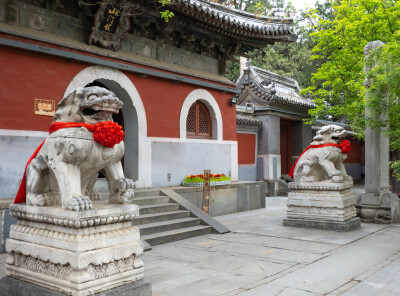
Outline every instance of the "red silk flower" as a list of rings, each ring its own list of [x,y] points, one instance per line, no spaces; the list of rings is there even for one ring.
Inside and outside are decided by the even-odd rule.
[[[350,152],[351,150],[351,145],[350,141],[346,140],[343,140],[339,146],[341,148],[342,152],[342,153],[346,154]]]
[[[94,129],[93,134],[94,140],[102,145],[111,148],[115,146],[113,145],[120,143],[124,138],[124,133],[122,128],[118,123],[110,121],[105,121],[107,122],[99,122],[94,125]]]

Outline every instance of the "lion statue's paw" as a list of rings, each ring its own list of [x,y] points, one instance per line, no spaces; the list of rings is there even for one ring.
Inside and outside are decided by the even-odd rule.
[[[134,193],[135,183],[133,180],[126,178],[122,178],[117,181],[116,186],[117,186],[116,190],[113,191],[114,193],[110,195],[110,202],[115,203],[123,203],[121,204],[131,203],[134,197]]]
[[[337,183],[339,183],[343,182],[343,177],[340,175],[336,175],[332,176],[332,182]]]
[[[119,181],[119,188],[123,190],[128,189],[135,189],[135,182],[132,180],[128,178],[121,178]]]
[[[28,205],[38,206],[42,207],[43,206],[50,206],[54,205],[59,198],[59,194],[54,192],[46,192],[48,193],[36,194],[28,193],[26,200],[26,201]]]
[[[133,182],[133,180],[127,178],[123,178],[119,180],[120,184],[121,194],[119,202],[125,204],[132,203],[132,201],[135,195],[135,182]]]
[[[127,204],[132,203],[132,202],[134,198],[134,190],[132,189],[128,189],[124,191],[121,195],[121,201],[123,204]]]
[[[39,206],[41,207],[46,205],[46,201],[45,194],[28,194],[26,199],[26,203],[29,205],[35,206]]]
[[[93,206],[92,202],[88,196],[80,196],[76,197],[73,197],[66,201],[64,208],[74,211],[87,210],[92,208]]]
[[[132,203],[132,201],[134,197],[135,182],[133,180],[126,178],[121,178],[119,181],[119,186],[121,194],[120,195],[119,203],[125,204],[130,203]]]

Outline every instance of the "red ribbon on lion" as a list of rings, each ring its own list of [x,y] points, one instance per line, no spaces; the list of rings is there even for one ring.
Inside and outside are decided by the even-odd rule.
[[[111,148],[116,144],[120,143],[124,138],[124,133],[122,127],[118,123],[110,121],[104,122],[99,122],[94,125],[86,123],[70,122],[53,122],[49,129],[49,135],[56,131],[60,129],[67,128],[73,128],[84,127],[89,130],[93,132],[94,140],[104,146]],[[26,202],[26,170],[31,161],[36,157],[46,140],[44,140],[34,152],[28,161],[26,165],[24,173],[17,195],[15,199],[14,204]]]
[[[341,149],[343,154],[344,152],[345,154],[349,153],[351,150],[351,145],[350,141],[346,140],[343,140],[339,146],[339,144],[329,143],[328,144],[312,145],[308,146],[297,159],[290,171],[289,174],[290,177],[293,178],[294,171],[298,161],[303,154],[309,149],[314,148],[319,148],[323,147],[332,146],[337,147]]]

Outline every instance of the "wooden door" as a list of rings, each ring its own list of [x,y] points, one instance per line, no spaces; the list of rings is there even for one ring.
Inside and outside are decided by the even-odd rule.
[[[281,119],[280,128],[280,144],[281,166],[281,174],[288,174],[291,168],[292,164],[292,128],[291,123],[290,121],[286,121]]]

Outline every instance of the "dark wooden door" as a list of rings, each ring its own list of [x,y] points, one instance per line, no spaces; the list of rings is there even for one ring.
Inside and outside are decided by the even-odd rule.
[[[288,174],[291,168],[292,162],[292,128],[291,123],[290,121],[286,121],[281,119],[280,128],[280,144],[281,166],[281,174]]]
[[[124,119],[122,111],[122,109],[120,109],[119,112],[120,113],[114,114],[112,116],[113,121],[117,123],[121,126],[122,126],[123,130],[125,131],[124,123]],[[124,169],[124,156],[121,160],[121,162]]]

